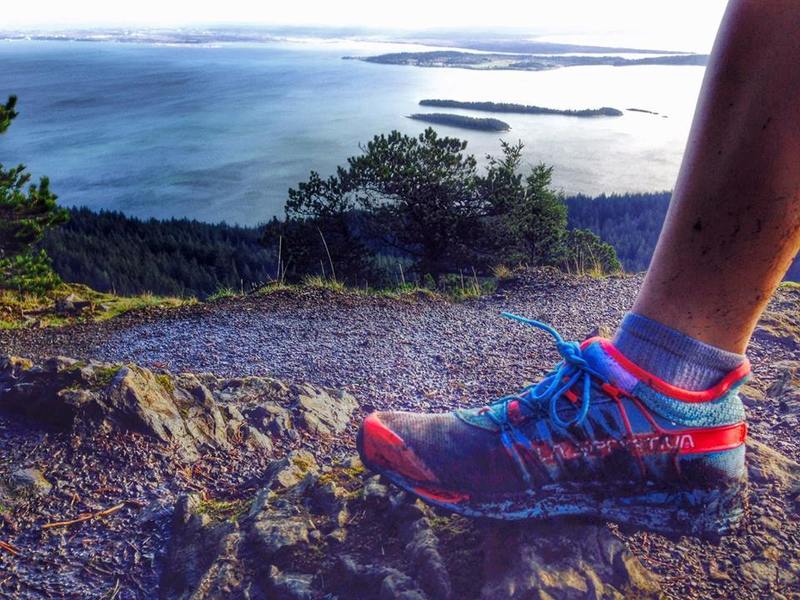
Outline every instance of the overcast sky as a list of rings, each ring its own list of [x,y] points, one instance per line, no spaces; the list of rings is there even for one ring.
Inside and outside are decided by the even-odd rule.
[[[351,26],[421,30],[429,28],[515,28],[549,40],[702,51],[709,50],[725,5],[725,0],[530,0],[517,1],[497,0],[493,2],[465,0],[283,0],[66,0],[19,0],[3,6],[0,29],[19,27],[43,27],[54,29],[90,25],[168,26],[217,23],[222,24],[308,25]]]

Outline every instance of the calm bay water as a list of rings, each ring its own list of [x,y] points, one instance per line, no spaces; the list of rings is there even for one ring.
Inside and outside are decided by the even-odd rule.
[[[0,140],[0,164],[26,163],[36,177],[47,173],[63,204],[120,210],[139,217],[187,217],[252,225],[282,213],[287,189],[305,178],[311,168],[327,175],[375,134],[396,129],[413,135],[423,131],[424,124],[406,119],[423,97],[518,102],[558,108],[635,107],[664,113],[668,118],[630,111],[620,118],[589,119],[531,115],[497,115],[513,126],[503,139],[526,142],[528,161],[554,164],[554,184],[568,193],[651,191],[673,187],[704,69],[697,67],[575,67],[543,72],[481,71],[403,67],[340,59],[345,55],[374,54],[398,49],[382,44],[315,42],[205,47],[109,43],[0,41],[0,96],[18,94],[20,117]],[[469,140],[469,151],[479,156],[499,152],[499,134],[438,127],[439,132]]]

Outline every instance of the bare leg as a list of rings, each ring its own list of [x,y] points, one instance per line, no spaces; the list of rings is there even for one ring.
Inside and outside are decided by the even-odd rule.
[[[800,247],[800,51],[800,4],[795,0],[731,0],[719,31],[705,77],[688,144],[668,214],[646,279],[633,310],[710,345],[742,354],[764,308]]]

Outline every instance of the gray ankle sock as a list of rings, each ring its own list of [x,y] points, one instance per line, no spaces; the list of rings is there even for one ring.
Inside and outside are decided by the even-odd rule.
[[[646,317],[631,312],[625,316],[612,342],[620,352],[638,366],[671,384],[684,389],[695,391],[708,389],[718,382],[728,373],[743,363],[745,356],[726,351],[702,342]]]

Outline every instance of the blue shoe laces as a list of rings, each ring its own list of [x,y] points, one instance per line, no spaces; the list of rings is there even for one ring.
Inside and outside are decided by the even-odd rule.
[[[520,468],[526,482],[530,483],[530,475],[515,447],[515,442],[530,448],[531,442],[510,422],[509,407],[511,402],[516,401],[535,412],[540,407],[548,403],[551,421],[557,426],[563,428],[580,425],[586,418],[590,407],[592,380],[593,376],[605,383],[606,377],[591,367],[583,356],[580,344],[574,341],[565,341],[555,329],[544,323],[503,311],[502,316],[547,332],[554,338],[557,349],[563,360],[541,381],[525,388],[517,394],[501,398],[491,403],[492,409],[499,406],[500,410],[489,410],[486,415],[500,427],[502,440],[504,445]],[[580,382],[581,385],[581,402],[575,416],[568,420],[562,419],[558,413],[559,403],[566,393]]]

